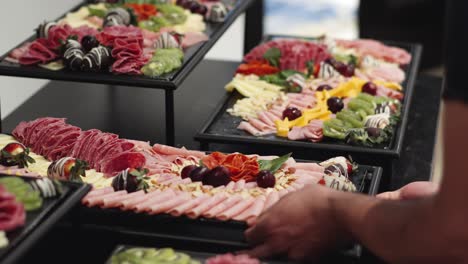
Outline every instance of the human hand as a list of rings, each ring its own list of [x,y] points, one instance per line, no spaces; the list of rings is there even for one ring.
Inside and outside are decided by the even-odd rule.
[[[295,260],[304,260],[316,257],[323,252],[349,240],[349,237],[335,219],[330,203],[330,198],[338,192],[322,186],[309,186],[302,190],[293,193],[286,196],[271,208],[264,213],[254,222],[249,222],[249,225],[254,225],[245,232],[247,241],[255,248],[247,252],[251,256],[259,258],[268,257],[275,255],[287,254],[290,259]]]
[[[389,200],[409,200],[423,198],[437,193],[439,187],[438,184],[431,182],[424,182],[414,182],[407,185],[398,190],[391,192],[385,192],[377,195],[377,199],[378,198]]]

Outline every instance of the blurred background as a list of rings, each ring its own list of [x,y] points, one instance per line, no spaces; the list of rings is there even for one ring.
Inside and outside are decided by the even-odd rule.
[[[442,75],[442,56],[444,9],[445,1],[441,0],[271,0],[265,0],[264,30],[268,34],[282,34],[308,36],[327,34],[334,37],[351,39],[361,37],[389,40],[419,42],[424,45],[424,54],[422,64],[422,70],[431,74]],[[31,35],[35,27],[44,20],[56,18],[81,1],[77,0],[49,0],[45,1],[17,0],[2,2],[2,14],[0,18],[0,30],[2,37],[0,44],[0,54],[4,54],[18,43]],[[36,92],[44,85],[46,81],[20,78],[0,77],[0,92],[2,103],[2,119]],[[243,53],[244,31],[245,20],[242,15],[206,57],[210,59],[241,61]]]

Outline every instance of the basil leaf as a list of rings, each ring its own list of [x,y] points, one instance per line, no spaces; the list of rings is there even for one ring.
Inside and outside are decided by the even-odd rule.
[[[271,48],[264,53],[263,58],[267,60],[271,65],[275,67],[279,67],[279,63],[281,55],[281,50],[278,48],[275,47]]]
[[[271,160],[260,160],[258,161],[260,168],[260,170],[267,170],[273,173],[274,173],[279,169],[280,169],[283,164],[290,158],[292,153],[288,153],[290,154],[287,154],[278,158]]]

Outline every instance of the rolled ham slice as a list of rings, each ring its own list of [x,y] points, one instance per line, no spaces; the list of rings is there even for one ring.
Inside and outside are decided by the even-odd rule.
[[[204,203],[202,203],[196,207],[187,211],[187,213],[186,213],[188,217],[193,219],[197,218],[212,208],[223,202],[227,199],[227,195],[224,193],[217,193],[217,194],[211,197]]]
[[[191,195],[189,193],[183,192],[164,201],[161,201],[150,206],[146,211],[151,215],[158,214],[170,211],[171,209],[180,205],[190,200],[191,199]]]
[[[205,213],[204,212],[203,216],[209,218],[213,218],[217,216],[223,212],[228,208],[232,207],[243,199],[240,195],[233,195],[235,196],[230,196],[227,200],[215,206]]]
[[[125,211],[130,210],[135,210],[137,205],[145,202],[155,196],[160,194],[161,192],[160,190],[156,190],[156,191],[151,192],[142,196],[133,197],[129,199],[127,199],[121,203],[120,209]]]
[[[253,204],[255,200],[256,199],[252,197],[248,197],[247,199],[240,200],[239,202],[218,215],[216,218],[222,221],[226,221],[232,218],[237,215],[241,214],[243,212]]]
[[[244,221],[249,222],[252,218],[256,218],[263,212],[265,205],[265,197],[263,196],[259,196],[261,197],[257,197],[252,205],[242,213],[234,217],[234,220],[240,221]]]
[[[204,194],[194,199],[189,200],[189,201],[178,206],[168,211],[168,213],[174,216],[180,216],[186,213],[186,211],[187,211],[194,208],[200,204],[205,202],[211,197],[208,195]]]
[[[243,190],[245,186],[245,182],[246,183],[244,179],[240,179],[242,180],[237,181],[235,186],[234,189],[235,190]]]
[[[226,190],[233,190],[236,184],[236,182],[232,181],[230,182],[229,183],[226,187]]]
[[[151,205],[156,204],[157,204],[164,201],[176,196],[176,194],[173,190],[170,189],[163,191],[160,193],[153,196],[149,199],[144,202],[137,205],[135,207],[134,211],[140,213],[138,212],[143,212],[149,210],[150,210]]]
[[[122,196],[127,194],[127,191],[117,191],[119,192],[114,192],[101,195],[97,195],[93,197],[86,199],[85,198],[84,204],[89,207],[92,207],[102,205],[104,199],[107,199],[115,197],[122,197]]]
[[[145,196],[145,192],[142,190],[137,192],[127,194],[127,195],[122,196],[118,196],[109,198],[103,199],[102,206],[100,207],[105,208],[116,208],[121,206],[123,202],[123,201],[131,199],[137,197],[141,197]]]
[[[160,154],[169,155],[189,156],[194,156],[200,158],[204,157],[206,155],[204,152],[196,151],[191,151],[184,148],[177,148],[159,144],[155,144],[153,147],[153,150]]]
[[[316,163],[303,163],[298,162],[295,166],[296,169],[300,169],[315,172],[319,172],[323,173],[325,169],[325,168]]]

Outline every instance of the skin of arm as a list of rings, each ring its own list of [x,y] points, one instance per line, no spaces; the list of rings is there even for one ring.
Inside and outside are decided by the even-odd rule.
[[[466,133],[468,129],[468,119],[459,117],[468,117],[468,107],[460,103],[447,102],[445,116],[445,163],[444,178],[438,193],[417,199],[409,200],[387,200],[330,190],[319,186],[312,186],[284,198],[259,218],[250,229],[246,230],[246,238],[255,248],[249,253],[258,257],[287,253],[292,259],[301,260],[318,255],[331,248],[350,240],[358,241],[384,260],[391,263],[468,263],[468,208],[466,204],[468,200],[468,178],[464,170],[467,162],[463,152],[468,148]]]

